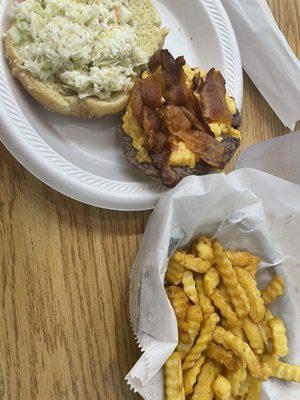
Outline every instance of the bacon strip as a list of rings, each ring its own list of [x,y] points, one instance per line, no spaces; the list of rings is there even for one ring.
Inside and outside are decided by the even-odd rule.
[[[204,131],[199,129],[193,129],[192,124],[184,111],[179,107],[169,105],[160,110],[160,115],[163,121],[165,128],[168,132],[181,140],[183,140],[190,149],[201,157],[201,159],[211,166],[218,168],[223,169],[228,161],[229,153],[226,149],[226,144],[219,142],[214,138]]]
[[[162,95],[158,86],[154,81],[152,77],[150,76],[142,80],[141,85],[142,98],[145,105],[149,107],[153,110],[161,106],[161,101]]]
[[[130,101],[132,109],[133,115],[140,126],[143,126],[143,107],[142,86],[142,80],[138,78],[135,81],[132,91],[131,95],[131,99]]]
[[[171,86],[180,84],[185,78],[185,75],[182,67],[186,64],[186,62],[183,56],[179,57],[175,59],[168,50],[164,49],[165,50],[160,50],[154,53],[154,55],[150,59],[148,65],[150,73],[154,73],[160,66],[165,75],[167,81]]]
[[[207,74],[204,84],[200,90],[200,94],[203,111],[204,116],[211,122],[215,122],[227,124],[231,124],[233,118],[231,114],[225,99],[226,91],[225,85],[225,81],[221,73],[212,68]]]

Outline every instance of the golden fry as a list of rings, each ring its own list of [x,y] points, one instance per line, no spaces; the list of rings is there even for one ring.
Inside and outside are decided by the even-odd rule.
[[[176,350],[183,360],[185,357],[190,351],[193,345],[193,342],[187,343],[189,344],[183,343],[179,338],[179,341]]]
[[[259,380],[252,378],[252,380],[249,387],[249,390],[245,398],[247,400],[258,400],[260,399],[261,387],[261,383]]]
[[[209,269],[211,267],[211,263],[208,261],[203,261],[201,258],[193,256],[192,254],[187,254],[186,252],[182,251],[176,251],[173,256],[172,259],[176,262],[177,262],[183,266],[187,269],[191,270],[198,273],[206,273]]]
[[[213,396],[212,385],[217,376],[220,372],[220,367],[214,362],[210,360],[207,360],[202,368],[196,384],[194,388],[194,392],[192,396],[191,395],[191,400],[212,400]]]
[[[262,337],[264,344],[267,350],[269,350],[270,344],[269,339],[270,341],[271,335],[270,329],[267,325],[266,321],[265,320],[261,320],[257,325],[260,331],[260,333]]]
[[[218,308],[222,316],[226,319],[231,322],[235,323],[239,322],[236,314],[229,303],[226,300],[222,295],[220,291],[221,290],[215,289],[214,293],[211,296],[211,298],[215,307]]]
[[[196,284],[201,307],[202,307],[203,314],[212,314],[216,311],[215,310],[210,299],[206,294],[204,288],[204,282],[202,278],[196,278]]]
[[[288,342],[286,334],[286,329],[282,320],[277,318],[272,318],[268,323],[269,328],[270,326],[272,340],[273,342],[274,354],[275,354],[279,357],[283,357],[287,355],[289,351],[288,346]]]
[[[262,298],[263,300],[265,305],[267,305],[274,301],[280,296],[283,294],[285,288],[285,284],[283,279],[280,275],[276,275],[273,279],[265,288],[262,292]]]
[[[245,363],[240,363],[239,368],[235,371],[227,371],[226,373],[226,377],[231,384],[232,394],[236,397],[239,393],[240,388],[243,382],[246,380],[247,376],[247,368]]]
[[[256,324],[248,317],[247,317],[243,320],[242,327],[248,340],[250,346],[256,355],[257,354],[261,354],[263,353],[265,348],[263,338],[261,334],[260,330],[257,324]]]
[[[267,354],[262,356],[262,362],[263,368],[268,378],[279,368],[279,360],[277,355],[273,354]]]
[[[213,383],[212,388],[217,400],[230,400],[232,391],[230,381],[220,374]]]
[[[184,372],[183,375],[183,379],[184,383],[185,393],[187,396],[193,393],[193,388],[197,380],[198,376],[205,361],[205,357],[203,354],[200,359],[196,361],[195,366],[190,369]]]
[[[227,302],[231,303],[230,296],[229,296],[225,286],[223,283],[224,282],[221,282],[218,287],[219,290],[222,295],[226,300]]]
[[[220,364],[225,366],[228,370],[235,371],[238,369],[238,362],[236,357],[233,353],[232,351],[226,349],[222,346],[212,341],[213,342],[210,342],[207,348],[206,353],[207,357],[208,357],[216,361]]]
[[[174,310],[176,316],[178,320],[185,320],[188,308],[189,302],[188,298],[182,288],[175,286],[171,286],[167,288],[167,294],[170,301]]]
[[[199,304],[199,300],[197,291],[196,286],[195,279],[194,281],[193,273],[189,270],[185,270],[184,274],[183,275],[182,282],[184,291],[189,299],[195,304]]]
[[[265,313],[265,309],[263,300],[260,292],[257,287],[257,284],[255,280],[248,271],[240,267],[236,267],[235,269],[239,282],[245,291],[249,301],[251,307],[250,312],[250,316],[253,321],[257,323],[261,321],[264,317]]]
[[[256,273],[260,262],[260,258],[246,251],[236,251],[228,250],[230,251],[226,251],[226,254],[229,259],[234,267],[238,266],[243,268],[249,272],[253,277]]]
[[[187,314],[186,321],[188,325],[188,330],[192,343],[194,342],[195,338],[199,335],[202,321],[203,319],[202,309],[200,305],[193,305],[188,308]]]
[[[178,285],[181,283],[185,269],[183,265],[177,262],[172,258],[171,258],[169,262],[165,277],[166,282],[170,283],[174,285]]]
[[[208,344],[212,339],[213,334],[217,324],[221,320],[217,314],[211,314],[204,323],[200,334],[190,352],[185,358],[183,365],[183,371],[193,367],[196,361],[200,358],[202,354],[207,348]]]
[[[242,383],[241,381],[240,386],[238,392],[238,396],[244,398],[247,393],[248,393],[249,389],[251,383],[253,378],[251,378],[253,377],[249,374],[248,373],[246,378]]]
[[[188,344],[192,342],[192,340],[190,336],[189,326],[187,322],[182,320],[177,320],[178,328],[178,333],[180,341],[184,342],[182,343]]]
[[[225,285],[229,295],[232,303],[239,318],[243,318],[247,316],[250,310],[250,306],[249,301],[244,290],[239,283],[235,272],[230,261],[224,252],[222,247],[220,243],[216,240],[214,240],[212,245],[214,253],[216,267]]]
[[[195,247],[198,257],[205,261],[209,261],[211,264],[213,261],[214,257],[211,244],[211,240],[209,238],[205,237],[200,237],[195,245]]]
[[[213,267],[209,269],[209,271],[205,274],[204,279],[204,288],[207,296],[210,297],[213,293],[219,284],[220,282],[220,276],[216,268]]]
[[[230,332],[219,326],[217,326],[213,334],[213,340],[220,344],[226,348],[232,351],[240,357],[248,366],[251,375],[262,380],[266,378],[262,367],[257,357],[252,350],[248,344]]]
[[[166,400],[181,400],[185,399],[183,383],[183,377],[181,363],[181,359],[180,355],[176,352],[174,352],[165,363],[164,372],[165,378],[165,382]]]
[[[228,321],[224,319],[222,319],[221,322],[221,326],[225,329],[232,332],[233,334],[237,336],[241,339],[245,341],[245,336],[244,332],[242,328],[242,324],[239,320],[238,323],[231,323]]]
[[[271,376],[288,381],[292,381],[295,382],[300,383],[300,366],[295,365],[291,365],[287,363],[279,362],[278,368],[273,372]]]

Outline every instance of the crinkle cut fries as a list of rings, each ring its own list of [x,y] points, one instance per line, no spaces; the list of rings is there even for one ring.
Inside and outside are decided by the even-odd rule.
[[[179,340],[177,348],[167,361],[164,368],[166,400],[181,400],[185,399],[196,400],[260,400],[261,382],[271,377],[298,382],[300,383],[300,366],[292,366],[279,360],[288,354],[288,344],[285,327],[282,320],[273,316],[267,305],[283,294],[285,287],[283,279],[277,274],[262,292],[257,287],[255,275],[260,262],[260,258],[246,251],[225,250],[218,240],[213,240],[207,237],[200,237],[193,245],[189,251],[177,250],[170,260],[165,278],[166,291],[177,318]]]

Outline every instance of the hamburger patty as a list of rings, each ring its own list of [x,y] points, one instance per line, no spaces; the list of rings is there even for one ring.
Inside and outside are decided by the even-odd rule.
[[[123,152],[129,164],[137,169],[144,174],[156,180],[161,182],[161,178],[160,171],[151,163],[141,163],[137,161],[136,156],[137,151],[133,146],[133,142],[132,138],[125,134],[123,134]],[[199,161],[193,169],[186,167],[172,167],[172,171],[176,174],[176,185],[184,178],[191,175],[204,175],[218,170],[210,166],[203,161]],[[227,151],[227,155],[228,159],[232,159],[231,158],[239,146],[240,144],[240,139],[230,136],[224,136],[224,141],[227,145],[226,147]]]

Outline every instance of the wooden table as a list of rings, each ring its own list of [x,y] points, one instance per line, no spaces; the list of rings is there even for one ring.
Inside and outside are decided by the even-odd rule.
[[[78,203],[52,190],[31,175],[0,144],[0,305],[0,399],[9,400],[98,400],[134,399],[124,381],[124,376],[138,358],[139,354],[132,335],[128,315],[128,288],[130,267],[135,257],[149,214],[148,212],[128,213],[106,211]],[[286,130],[245,75],[244,121],[242,150],[253,143],[283,134]],[[296,53],[300,57],[300,0],[269,0],[277,21]]]

